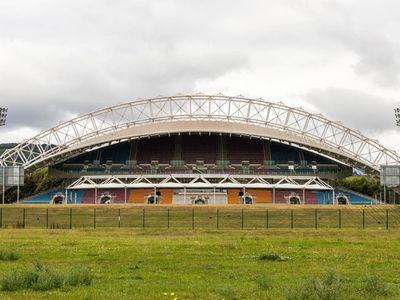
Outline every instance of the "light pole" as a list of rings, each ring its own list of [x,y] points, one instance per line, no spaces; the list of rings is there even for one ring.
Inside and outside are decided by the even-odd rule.
[[[8,110],[8,108],[4,108],[0,107],[0,126],[4,126],[6,122],[6,118]],[[4,197],[5,191],[5,167],[3,164],[2,169],[2,204],[6,203],[5,202],[5,195]]]

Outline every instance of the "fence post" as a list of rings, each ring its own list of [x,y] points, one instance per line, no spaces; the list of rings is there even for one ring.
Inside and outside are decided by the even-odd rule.
[[[145,208],[143,208],[142,221],[142,227],[145,228]]]
[[[70,208],[69,211],[69,228],[72,229],[72,208]]]
[[[365,211],[366,210],[362,209],[362,226],[364,230],[365,228]]]
[[[388,209],[386,209],[386,228],[388,231],[389,227],[389,218]]]
[[[168,207],[167,212],[167,227],[169,230],[170,226],[170,210]]]
[[[48,228],[49,223],[48,225],[49,218],[49,210],[50,209],[46,208],[46,229],[48,229]]]
[[[192,228],[193,230],[195,226],[194,221],[194,208],[192,208]]]
[[[118,212],[118,226],[120,229],[121,225],[121,210],[119,207]]]
[[[291,209],[291,229],[295,228],[294,227],[293,218],[293,209]]]
[[[96,208],[94,208],[93,213],[93,228],[96,229]]]
[[[269,218],[268,209],[266,209],[266,229],[270,228],[269,227]]]
[[[341,228],[341,209],[339,209],[338,222],[338,226],[340,230]]]
[[[3,226],[3,209],[1,206],[0,211],[0,228],[4,227]]]
[[[315,222],[315,229],[318,229],[318,221],[317,217],[318,219],[317,213],[317,209],[315,209],[315,216],[314,214]]]
[[[25,223],[26,219],[25,221],[26,215],[25,217],[26,212],[24,207],[23,209],[23,221],[22,224],[24,229],[25,227]]]
[[[217,209],[217,210],[216,214],[217,212],[216,218],[217,216],[217,223],[216,226],[217,224],[217,229],[219,229],[219,209]]]
[[[70,229],[72,229],[72,208],[70,208]]]
[[[244,227],[244,211],[242,208],[241,213],[241,228],[243,231]]]

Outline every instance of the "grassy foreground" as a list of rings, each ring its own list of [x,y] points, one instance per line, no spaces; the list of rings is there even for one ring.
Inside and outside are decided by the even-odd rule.
[[[8,249],[18,253],[18,260],[0,260],[0,276],[4,277],[13,270],[25,270],[37,262],[64,273],[72,267],[89,270],[93,277],[92,284],[58,288],[48,291],[38,291],[23,289],[11,292],[0,291],[0,299],[184,299],[310,299],[316,295],[323,299],[400,299],[400,231],[346,229],[302,230],[217,231],[185,230],[121,229],[46,230],[34,229],[0,229],[0,250]]]

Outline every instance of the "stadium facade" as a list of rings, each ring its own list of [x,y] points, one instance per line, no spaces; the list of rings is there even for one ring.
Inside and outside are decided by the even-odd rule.
[[[49,166],[50,175],[70,179],[72,183],[64,191],[50,192],[45,195],[47,201],[69,203],[229,204],[285,203],[298,204],[334,203],[369,202],[374,200],[354,194],[339,194],[328,184],[326,180],[350,176],[354,168],[362,169],[367,173],[379,175],[380,165],[399,164],[399,156],[376,141],[366,137],[359,132],[318,114],[309,113],[305,110],[263,100],[236,96],[194,94],[138,100],[106,108],[79,116],[47,130],[7,151],[0,156],[0,165],[5,166],[23,166],[26,173],[42,166]]]

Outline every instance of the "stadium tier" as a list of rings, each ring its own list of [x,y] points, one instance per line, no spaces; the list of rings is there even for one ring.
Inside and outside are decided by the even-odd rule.
[[[50,166],[50,174],[60,177],[73,178],[78,178],[83,175],[120,174],[146,174],[185,173],[202,172],[200,173],[249,174],[301,175],[317,176],[326,179],[339,178],[352,175],[352,168],[317,154],[299,148],[274,141],[230,135],[212,135],[196,134],[186,135],[182,134],[138,139],[123,142],[100,148],[74,157],[57,164]]]

